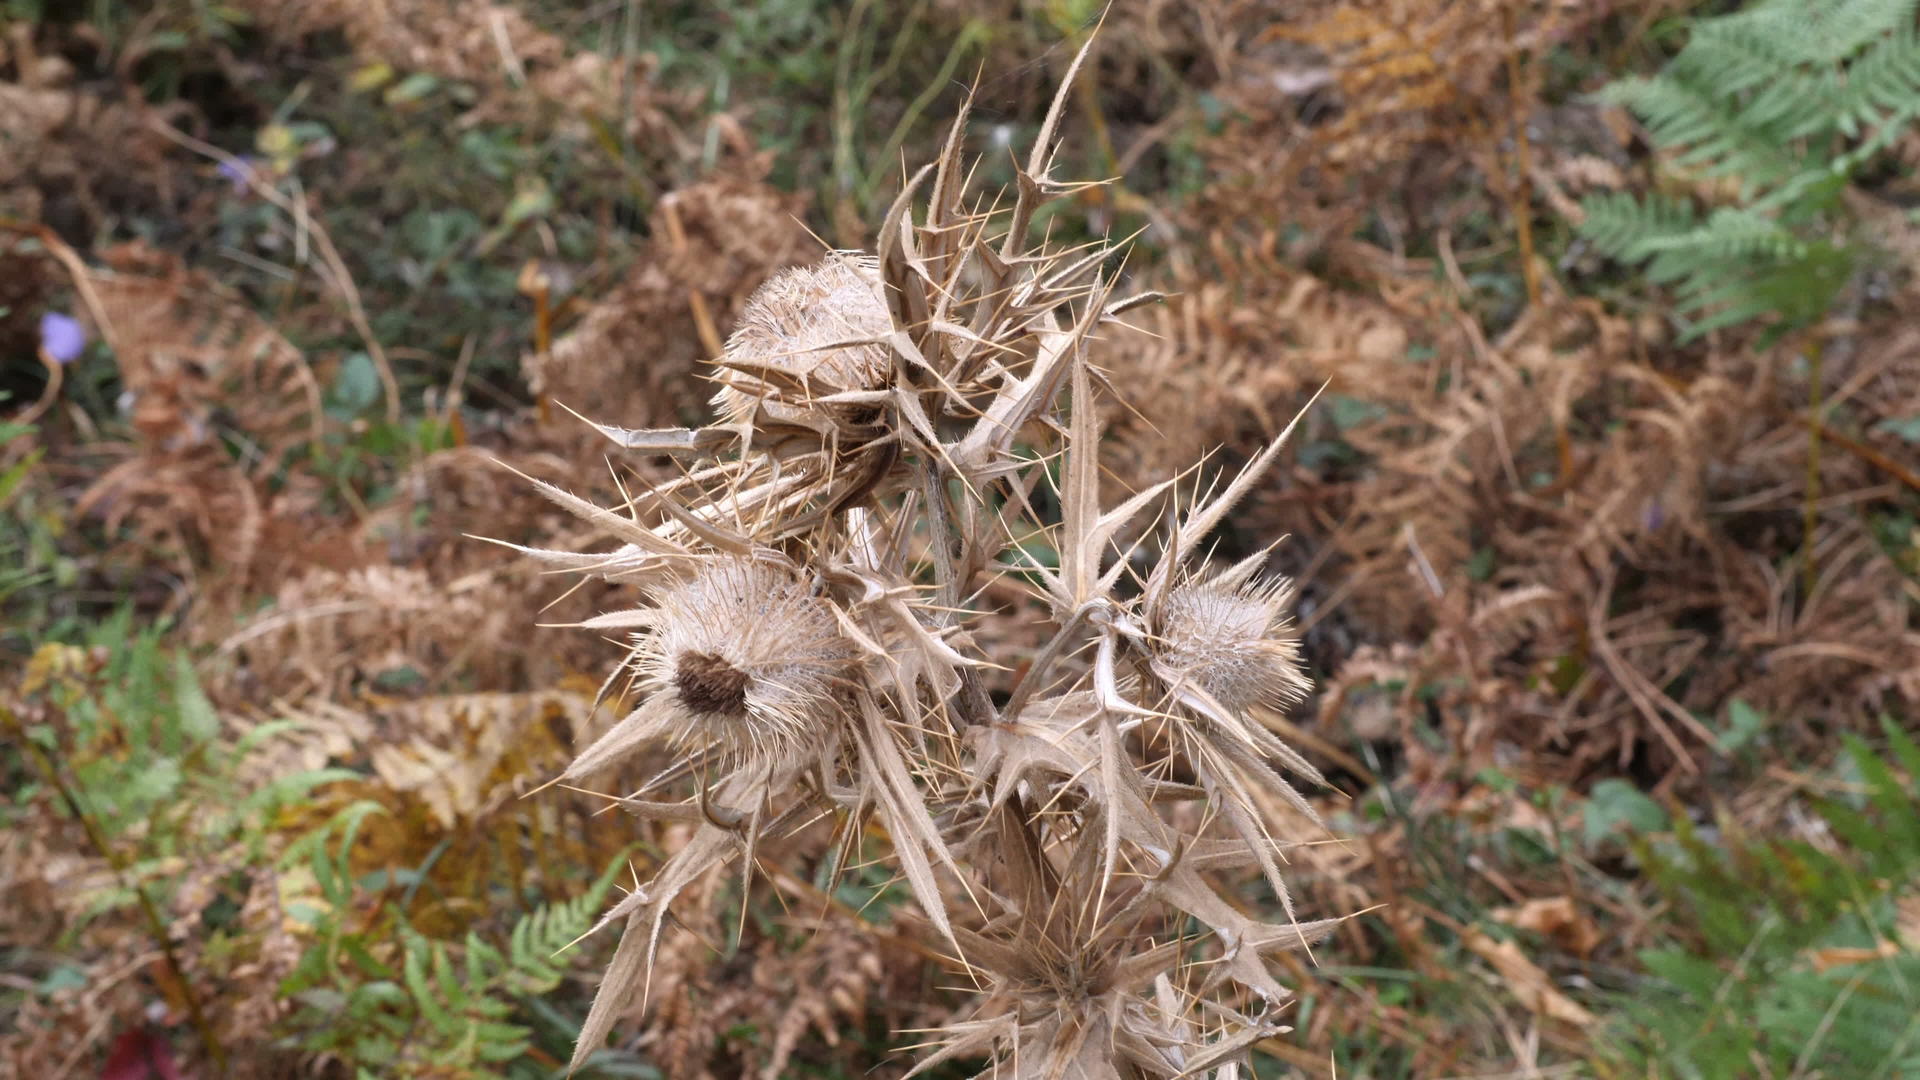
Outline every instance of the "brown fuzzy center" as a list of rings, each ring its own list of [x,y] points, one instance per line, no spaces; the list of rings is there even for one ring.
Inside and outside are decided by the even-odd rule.
[[[684,654],[677,663],[673,681],[681,701],[690,709],[698,712],[739,714],[745,711],[748,674],[734,667],[723,658],[710,653],[698,652]]]

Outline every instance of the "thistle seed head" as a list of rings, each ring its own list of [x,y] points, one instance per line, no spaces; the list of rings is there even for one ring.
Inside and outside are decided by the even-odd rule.
[[[1286,612],[1291,596],[1291,583],[1283,577],[1236,586],[1223,581],[1187,581],[1171,589],[1152,626],[1155,671],[1169,683],[1184,681],[1199,686],[1228,709],[1239,714],[1255,704],[1287,705],[1301,698],[1312,686],[1300,666],[1298,642],[1291,634]]]
[[[883,337],[892,330],[892,318],[882,298],[877,260],[856,253],[834,252],[815,265],[785,269],[768,280],[749,299],[725,348],[725,362],[750,368],[760,366],[808,381],[818,395],[882,387],[892,366],[889,351],[883,343],[853,343]],[[768,414],[778,419],[794,420],[808,411],[805,397],[738,368],[723,368],[722,385],[712,404],[730,423],[748,419],[756,403],[764,402]]]
[[[677,741],[714,745],[736,753],[781,752],[816,736],[838,716],[838,692],[852,675],[854,655],[827,601],[815,597],[786,569],[765,561],[728,558],[707,563],[690,578],[655,587],[651,596],[659,617],[654,628],[637,639],[634,667],[656,694],[668,697],[676,718],[670,729]]]

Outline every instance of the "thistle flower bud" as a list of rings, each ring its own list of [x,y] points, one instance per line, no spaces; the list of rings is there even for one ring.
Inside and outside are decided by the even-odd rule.
[[[770,562],[730,559],[709,563],[688,580],[655,587],[652,598],[659,617],[654,629],[638,639],[633,663],[638,674],[678,716],[667,726],[676,741],[715,744],[735,753],[780,752],[817,737],[837,716],[836,687],[850,677],[854,651],[841,633],[828,602],[814,597],[787,571]]]
[[[836,251],[816,265],[791,268],[774,275],[750,297],[725,348],[724,361],[750,370],[726,367],[713,404],[726,421],[739,422],[750,416],[756,403],[764,402],[768,416],[792,420],[807,412],[805,397],[750,373],[755,366],[802,379],[819,394],[881,387],[892,365],[887,347],[877,343],[850,344],[883,337],[892,330],[891,317],[880,292],[877,262],[871,257]]]
[[[1185,582],[1170,589],[1151,627],[1154,671],[1167,683],[1196,685],[1229,710],[1239,714],[1256,704],[1286,705],[1300,699],[1312,686],[1301,668],[1297,640],[1288,632],[1290,621],[1285,614],[1291,597],[1291,583],[1282,577],[1238,586],[1222,580]]]

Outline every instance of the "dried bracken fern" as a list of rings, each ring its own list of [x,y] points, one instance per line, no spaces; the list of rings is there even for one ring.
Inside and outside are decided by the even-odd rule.
[[[763,845],[829,813],[844,845],[872,818],[892,837],[892,860],[942,947],[987,990],[975,1018],[959,1022],[923,1066],[984,1053],[1023,1078],[1233,1075],[1288,997],[1264,958],[1309,945],[1328,925],[1295,923],[1279,870],[1287,846],[1267,826],[1269,796],[1318,821],[1279,770],[1319,783],[1320,773],[1267,729],[1260,710],[1297,701],[1307,686],[1285,618],[1288,584],[1261,576],[1264,553],[1226,567],[1205,567],[1200,545],[1234,513],[1279,455],[1285,433],[1221,489],[1178,498],[1172,476],[1103,507],[1096,333],[1149,296],[1117,299],[1107,270],[1118,249],[1033,244],[1035,214],[1045,202],[1084,190],[1050,175],[1063,89],[1007,202],[981,207],[960,151],[964,112],[937,161],[913,175],[884,221],[874,257],[844,251],[776,276],[751,299],[715,367],[717,422],[704,428],[598,429],[626,450],[678,459],[677,478],[623,477],[621,505],[609,510],[540,480],[536,489],[620,545],[599,554],[520,548],[550,566],[640,588],[647,603],[587,619],[586,627],[634,634],[630,656],[607,684],[628,676],[640,704],[562,774],[583,781],[648,748],[670,752],[672,764],[618,803],[630,812],[692,825],[685,845],[603,919],[626,928],[576,1049],[575,1067],[597,1048],[634,995],[648,1001],[669,906],[711,869],[741,854],[750,872]],[[1025,578],[1053,630],[1010,684],[999,676],[1022,660],[985,639],[979,597]],[[1288,908],[1274,924],[1241,913],[1207,878],[1218,867],[1258,867]],[[1147,515],[1157,509],[1168,528],[1152,542]],[[1059,553],[1048,565],[1026,555],[1036,543]],[[684,779],[695,788],[682,802],[663,797]],[[1205,928],[1204,942],[1188,941],[1188,918]]]
[[[176,573],[190,582],[209,562],[231,572],[229,585],[245,586],[263,551],[267,517],[266,478],[282,466],[293,445],[319,433],[320,392],[304,356],[279,333],[230,295],[216,289],[207,274],[188,270],[178,259],[135,242],[105,252],[106,268],[90,271],[76,284],[100,335],[112,349],[122,385],[120,404],[136,439],[107,445],[116,461],[100,470],[75,502],[80,513],[97,516],[111,532],[127,523],[138,540],[171,558]],[[243,448],[239,454],[228,452],[227,439]]]

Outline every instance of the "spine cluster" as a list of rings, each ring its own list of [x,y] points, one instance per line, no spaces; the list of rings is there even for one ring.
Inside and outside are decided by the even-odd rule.
[[[1295,920],[1279,870],[1288,843],[1270,833],[1272,799],[1314,813],[1282,773],[1320,782],[1317,772],[1270,731],[1261,714],[1297,700],[1307,686],[1286,617],[1287,582],[1261,575],[1264,551],[1234,565],[1209,566],[1201,547],[1278,455],[1284,435],[1229,482],[1203,497],[1171,477],[1106,507],[1100,500],[1097,340],[1130,307],[1156,297],[1114,295],[1115,245],[1034,242],[1036,210],[1085,186],[1053,179],[1051,158],[1064,90],[1010,191],[991,203],[971,190],[962,111],[938,160],[913,175],[882,226],[873,256],[841,252],[775,277],[752,298],[715,369],[715,422],[699,429],[599,429],[625,450],[679,459],[674,481],[622,480],[622,504],[606,508],[545,484],[542,491],[619,542],[600,553],[526,550],[547,564],[633,586],[644,603],[586,624],[632,636],[630,657],[607,683],[638,706],[577,757],[564,778],[583,783],[642,753],[669,766],[620,801],[634,813],[697,822],[691,841],[602,919],[626,928],[575,1053],[577,1067],[644,985],[670,904],[698,876],[828,813],[849,845],[877,817],[930,933],[983,990],[972,1016],[953,1025],[920,1063],[988,1057],[1004,1077],[1235,1076],[1254,1042],[1273,1033],[1286,993],[1266,966],[1272,951],[1305,947],[1330,924]],[[982,614],[982,596],[1024,587],[1048,625],[1034,643],[996,641]],[[1212,870],[1257,867],[1286,908],[1280,922],[1252,918],[1216,890]]]

